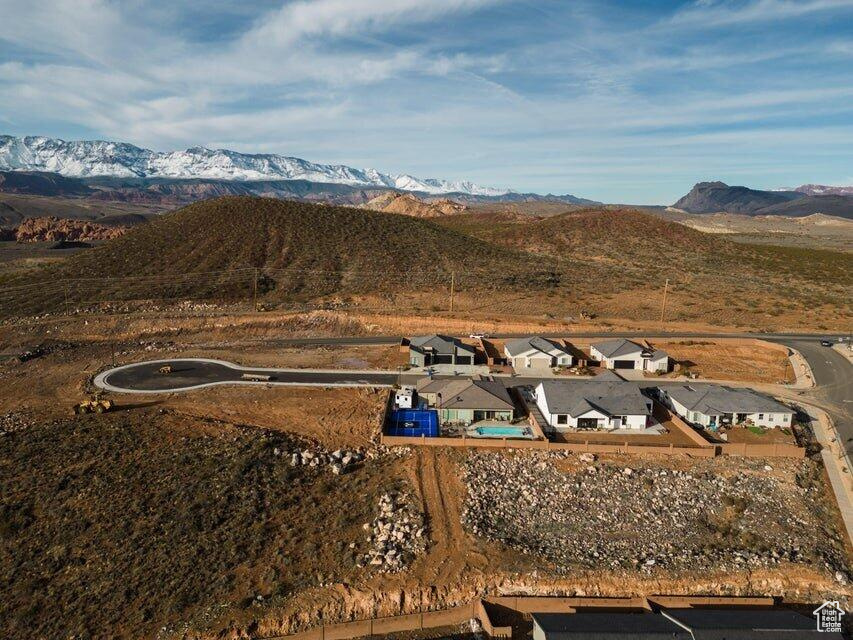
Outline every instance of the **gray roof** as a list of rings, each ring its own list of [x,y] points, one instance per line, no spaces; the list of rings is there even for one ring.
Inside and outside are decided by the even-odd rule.
[[[665,640],[691,640],[691,634],[670,620],[658,614],[650,613],[606,612],[579,612],[566,614],[556,613],[532,613],[533,620],[544,631],[547,640],[575,639],[592,640]]]
[[[628,339],[620,338],[592,344],[605,358],[616,358],[641,352],[644,357],[649,357],[654,360],[664,357],[668,357],[667,352],[659,349],[650,349]]]
[[[606,381],[559,381],[550,380],[541,382],[548,408],[552,414],[566,414],[576,417],[595,409],[609,416],[620,415],[650,415],[649,400],[642,394],[638,385],[630,382]]]
[[[565,348],[557,343],[539,336],[530,336],[509,341],[505,343],[505,350],[511,356],[519,355],[532,349],[545,353],[549,353],[553,350],[558,350],[563,353],[568,354]]]
[[[696,640],[725,640],[735,638],[747,640],[757,639],[783,638],[787,640],[840,637],[841,634],[818,633],[814,619],[791,610],[783,609],[766,609],[762,610],[729,608],[687,608],[685,609],[666,609],[663,614],[691,630]]]
[[[457,349],[473,353],[477,350],[473,347],[465,344],[456,338],[436,334],[424,336],[418,336],[410,338],[410,348],[423,353],[426,349],[438,354],[453,354]]]
[[[626,379],[620,375],[615,370],[611,369],[604,369],[595,375],[595,381],[625,381]]]
[[[694,385],[684,384],[671,387],[667,386],[665,390],[671,398],[691,411],[695,411],[707,415],[716,415],[724,413],[795,413],[792,409],[770,397],[756,392],[750,389],[737,389],[715,385]]]
[[[596,348],[605,358],[612,358],[644,351],[644,347],[632,341],[622,338],[592,344],[591,346]]]
[[[508,410],[514,409],[514,404],[506,388],[502,383],[490,380],[451,379],[432,380],[419,388],[419,394],[442,394],[440,408],[455,409]]]

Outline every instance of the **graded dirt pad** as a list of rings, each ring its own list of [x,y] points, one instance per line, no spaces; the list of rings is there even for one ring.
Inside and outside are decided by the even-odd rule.
[[[655,341],[653,345],[667,351],[672,358],[688,371],[697,373],[702,378],[721,380],[734,380],[746,382],[761,382],[765,383],[794,382],[795,374],[785,349],[765,344],[722,340],[716,341],[694,339],[677,341]]]
[[[235,386],[237,387],[217,387],[184,394],[175,394],[163,403],[183,415],[232,421],[314,439],[331,450],[341,447],[368,447],[380,431],[380,415],[387,397],[386,391],[367,388],[328,388]]]
[[[288,451],[302,446],[281,434],[151,411],[141,411],[48,422],[0,438],[0,535],[0,633],[7,638],[86,637],[153,637],[162,626],[179,635],[185,625],[201,628],[221,618],[252,617],[297,593],[333,581],[350,580],[357,571],[353,557],[363,543],[362,524],[373,517],[378,494],[397,488],[401,480],[393,465],[370,460],[345,475],[334,475],[326,468],[290,467]]]

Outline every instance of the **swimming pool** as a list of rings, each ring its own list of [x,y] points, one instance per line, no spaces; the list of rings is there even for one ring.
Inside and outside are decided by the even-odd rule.
[[[532,433],[528,427],[507,425],[481,425],[474,428],[469,434],[474,437],[493,438],[513,438],[532,439]]]

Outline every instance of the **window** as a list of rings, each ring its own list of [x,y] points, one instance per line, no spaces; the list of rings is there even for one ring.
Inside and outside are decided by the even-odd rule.
[[[557,415],[557,424],[567,424],[568,420],[567,421],[568,416],[563,414],[559,415]]]
[[[764,418],[764,414],[760,414],[762,413],[758,414],[758,418],[759,420],[763,420]]]
[[[768,420],[769,422],[773,422],[774,420],[774,415],[772,414],[768,414]]]

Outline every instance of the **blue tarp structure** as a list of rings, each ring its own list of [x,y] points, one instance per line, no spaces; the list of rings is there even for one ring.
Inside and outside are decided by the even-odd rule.
[[[431,410],[397,409],[390,412],[386,433],[390,436],[421,437],[419,436],[438,437],[439,433],[437,411]]]

